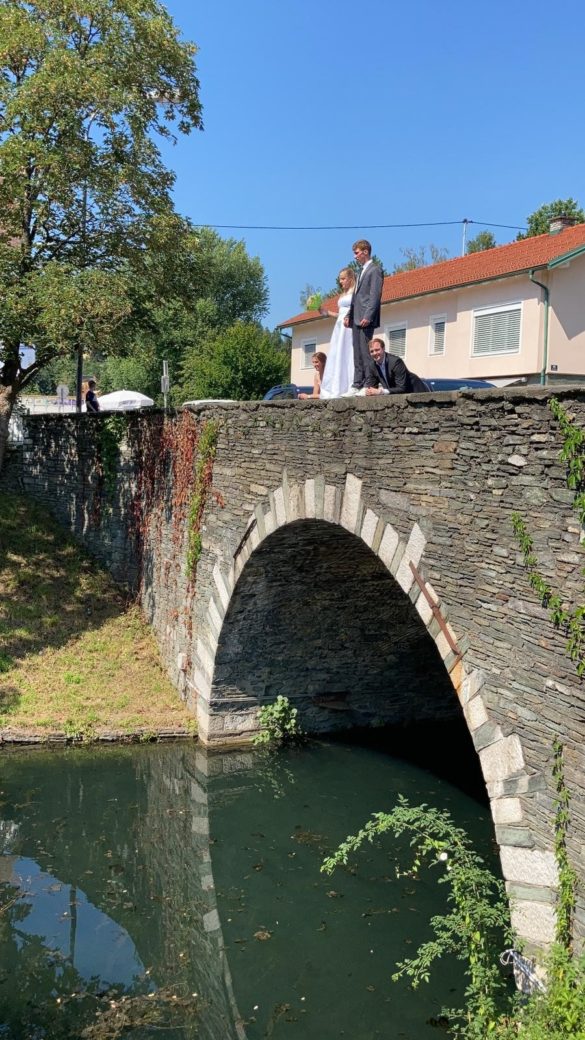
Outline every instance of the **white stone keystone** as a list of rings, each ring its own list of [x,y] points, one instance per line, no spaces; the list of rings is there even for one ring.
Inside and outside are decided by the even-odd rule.
[[[311,478],[305,481],[305,514],[307,518],[313,518],[316,516],[315,495],[315,480]]]
[[[325,485],[324,504],[324,519],[332,523],[336,523],[339,521],[338,510],[337,488],[333,485]]]
[[[352,474],[348,473],[346,476],[346,480],[342,504],[340,522],[343,527],[352,533],[356,532],[357,521],[361,500],[362,479],[356,477]]]
[[[296,484],[289,485],[288,494],[288,505],[287,514],[290,522],[300,519],[304,515],[303,502],[303,487]]]
[[[378,553],[378,555],[389,571],[399,542],[399,537],[396,531],[390,524],[386,524]]]
[[[501,846],[500,853],[503,874],[506,881],[542,887],[558,887],[558,870],[553,852],[530,849],[512,846]]]

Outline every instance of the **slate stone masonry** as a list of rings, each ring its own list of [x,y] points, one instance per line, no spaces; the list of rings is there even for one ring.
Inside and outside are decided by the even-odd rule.
[[[53,512],[118,578],[137,591],[154,628],[171,677],[198,719],[201,738],[211,746],[245,742],[256,728],[257,706],[281,692],[292,697],[311,729],[439,717],[462,709],[482,765],[516,926],[530,945],[545,946],[553,936],[556,871],[552,849],[551,741],[558,735],[565,746],[566,780],[572,795],[570,858],[585,881],[584,687],[565,651],[565,634],[556,631],[530,588],[511,524],[512,511],[520,511],[534,540],[541,573],[573,605],[583,601],[581,533],[559,457],[561,437],[547,404],[552,393],[546,387],[372,399],[196,405],[190,409],[200,424],[212,418],[221,424],[212,487],[203,522],[203,550],[194,584],[185,575],[186,516],[173,516],[171,479],[158,488],[159,508],[140,538],[135,524],[141,480],[132,451],[123,443],[115,494],[101,491],[96,426],[103,417],[30,417],[20,467],[13,457],[9,478]],[[584,427],[585,389],[556,389],[555,394]],[[162,421],[151,413],[128,416],[129,426]],[[585,912],[580,904],[577,931],[585,935]]]

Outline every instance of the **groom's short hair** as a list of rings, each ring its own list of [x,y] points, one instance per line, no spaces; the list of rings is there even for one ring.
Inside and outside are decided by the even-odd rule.
[[[358,250],[366,250],[371,256],[372,248],[371,243],[364,239],[355,242],[352,247],[352,251]]]

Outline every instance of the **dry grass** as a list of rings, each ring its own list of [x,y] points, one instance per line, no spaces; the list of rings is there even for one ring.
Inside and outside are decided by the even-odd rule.
[[[0,730],[38,735],[52,731],[89,737],[108,731],[158,733],[163,730],[193,731],[193,719],[185,710],[162,669],[154,638],[138,607],[129,604],[106,572],[93,563],[47,515],[25,499],[2,492],[0,496]]]

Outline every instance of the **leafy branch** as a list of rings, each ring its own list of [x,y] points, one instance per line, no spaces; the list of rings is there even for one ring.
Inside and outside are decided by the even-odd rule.
[[[367,842],[371,843],[390,831],[395,837],[406,836],[413,851],[412,861],[407,870],[397,869],[397,876],[417,876],[423,866],[432,867],[444,865],[445,869],[438,881],[449,886],[449,912],[430,919],[434,937],[420,946],[413,957],[397,964],[393,979],[408,976],[413,988],[429,980],[432,964],[448,953],[465,962],[464,972],[468,978],[465,1010],[450,1010],[446,1012],[450,1022],[463,1021],[465,1037],[484,1038],[498,1014],[498,1008],[505,990],[505,984],[498,966],[497,950],[502,941],[511,941],[508,908],[503,884],[486,866],[480,855],[475,852],[465,831],[455,825],[448,813],[425,805],[412,807],[402,795],[390,813],[377,812],[356,835],[349,836],[322,865],[321,870],[330,875],[338,865],[346,865],[350,857]]]
[[[572,952],[573,919],[576,903],[577,876],[568,859],[566,840],[570,820],[569,807],[570,797],[564,776],[563,747],[557,737],[553,744],[553,777],[556,789],[556,797],[554,831],[555,840],[554,851],[559,874],[559,889],[556,912],[556,942],[571,955]]]

